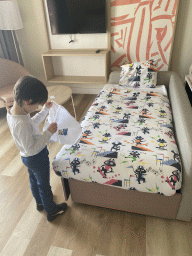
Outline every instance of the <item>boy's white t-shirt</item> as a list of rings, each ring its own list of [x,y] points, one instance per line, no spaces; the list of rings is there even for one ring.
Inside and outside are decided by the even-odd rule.
[[[15,143],[17,147],[20,151],[20,155],[24,157],[32,156],[37,154],[42,150],[43,150],[47,142],[48,142],[52,135],[52,133],[47,130],[44,131],[43,134],[40,133],[38,125],[44,120],[49,111],[49,110],[44,104],[44,106],[41,111],[31,118],[29,114],[25,115],[11,115],[8,110],[7,115],[7,120],[10,131],[13,137]]]

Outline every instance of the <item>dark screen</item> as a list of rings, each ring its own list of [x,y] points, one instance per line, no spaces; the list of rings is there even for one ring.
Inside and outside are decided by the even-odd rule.
[[[51,31],[53,35],[58,34],[75,34],[79,33],[83,34],[92,33],[106,33],[106,0],[47,0],[47,4],[49,16],[50,21]]]

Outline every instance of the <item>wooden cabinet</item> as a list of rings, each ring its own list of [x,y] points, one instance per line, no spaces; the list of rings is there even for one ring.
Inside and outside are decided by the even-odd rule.
[[[108,49],[102,50],[98,53],[96,53],[96,49],[80,49],[60,50],[52,49],[43,54],[42,55],[45,77],[48,82],[57,83],[77,83],[92,84],[90,83],[99,84],[105,84],[107,83],[110,71],[110,52]],[[58,74],[57,69],[54,65],[58,58],[67,59],[67,68],[73,72],[69,75],[65,73],[65,67],[62,74]],[[85,71],[84,64],[86,64],[86,57],[93,62],[91,75]],[[99,57],[102,68],[102,75],[99,75],[97,71],[95,76],[94,74],[94,69],[96,70],[98,67],[98,62],[94,67],[94,63]],[[79,57],[84,59],[81,65],[75,66],[76,62],[73,59],[78,60]],[[57,64],[59,69],[61,65]],[[72,61],[69,61],[71,57]],[[73,66],[70,68],[70,64]],[[76,73],[78,70],[78,76]]]

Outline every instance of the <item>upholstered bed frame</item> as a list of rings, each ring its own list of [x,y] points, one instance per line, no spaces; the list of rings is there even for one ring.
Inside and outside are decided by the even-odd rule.
[[[169,96],[171,103],[174,120],[175,132],[180,154],[182,160],[183,182],[181,190],[177,192],[174,196],[164,196],[164,195],[127,190],[114,187],[71,179],[67,179],[61,178],[65,199],[67,200],[70,194],[72,199],[74,202],[86,204],[115,209],[125,211],[171,219],[175,219],[185,221],[190,221],[192,214],[192,108],[190,104],[189,99],[185,90],[185,85],[181,81],[178,75],[174,72],[163,71],[158,73],[158,78],[157,85],[164,85],[167,87]],[[120,73],[119,71],[115,71],[110,74],[108,84],[119,84]]]

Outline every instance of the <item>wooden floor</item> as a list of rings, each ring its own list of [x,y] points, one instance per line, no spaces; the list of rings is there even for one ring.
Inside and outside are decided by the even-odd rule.
[[[188,222],[175,221],[135,214],[74,203],[70,199],[67,201],[68,211],[53,222],[49,223],[46,219],[46,212],[37,212],[35,203],[30,190],[27,170],[21,161],[19,152],[14,143],[7,125],[5,109],[0,109],[0,217],[0,256],[48,256],[118,256],[186,256],[192,255],[192,221]],[[74,95],[74,99],[77,115],[77,120],[81,120],[93,101],[96,95]],[[55,175],[51,167],[51,184],[56,203],[60,203],[64,201],[60,178]],[[57,143],[50,145],[50,163],[62,147]],[[70,100],[64,105],[72,115],[73,113],[73,108]],[[39,127],[42,132],[43,122]]]

